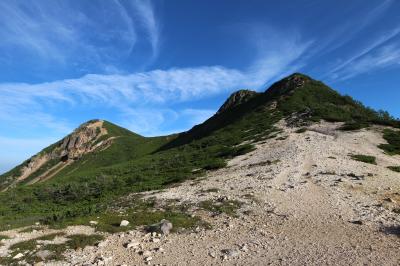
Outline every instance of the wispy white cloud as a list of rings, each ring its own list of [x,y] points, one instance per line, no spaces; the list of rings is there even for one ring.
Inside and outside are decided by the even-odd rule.
[[[135,0],[129,2],[133,7],[133,9],[137,11],[134,13],[138,16],[139,20],[138,20],[145,30],[153,51],[153,59],[158,56],[160,45],[160,22],[156,18],[153,5],[151,1],[145,0]]]
[[[214,114],[215,110],[210,109],[180,108],[158,107],[149,108],[143,107],[145,108],[124,108],[121,121],[118,123],[134,132],[139,132],[144,135],[149,136],[155,136],[168,135],[174,133],[182,132],[193,126],[203,122]]]
[[[373,39],[368,43],[364,44],[366,45],[360,49],[359,49],[348,58],[335,65],[335,66],[326,73],[326,76],[333,75],[343,69],[358,59],[372,52],[376,48],[381,46],[391,40],[399,36],[400,34],[400,27],[398,27],[386,32],[382,34],[378,37]]]
[[[104,71],[115,69],[116,65],[130,55],[140,37],[136,34],[140,31],[150,38],[150,44],[154,52],[158,52],[159,36],[158,23],[150,1],[130,1],[125,5],[118,0],[108,1],[104,0],[79,2],[61,1],[41,1],[29,2],[18,0],[16,1],[0,1],[1,14],[0,19],[0,37],[2,41],[0,45],[3,51],[10,51],[0,56],[5,62],[12,63],[15,59],[12,55],[19,55],[23,54],[35,58],[39,58],[41,64],[66,64],[85,69],[89,72],[94,67],[102,66]]]
[[[234,69],[221,66],[208,66],[189,68],[173,68],[165,70],[160,69],[129,74],[116,74],[110,75],[90,74],[78,79],[69,79],[37,84],[15,83],[6,83],[0,84],[0,120],[7,121],[14,123],[19,120],[29,120],[33,114],[40,119],[36,119],[35,122],[49,128],[65,129],[69,126],[52,116],[52,108],[56,106],[96,108],[105,106],[117,110],[121,117],[130,116],[129,127],[141,133],[154,135],[166,120],[165,117],[184,116],[185,120],[190,121],[189,126],[200,122],[213,113],[209,110],[171,110],[170,105],[178,103],[195,101],[241,88],[249,88],[256,89],[263,88],[264,84],[298,66],[297,62],[312,42],[304,42],[299,34],[291,34],[289,39],[284,33],[264,28],[265,34],[254,36],[257,43],[257,60],[244,69]],[[14,120],[15,116],[21,119]],[[133,126],[133,122],[139,126]]]
[[[348,79],[367,72],[378,69],[395,65],[400,65],[400,46],[392,44],[390,45],[382,46],[374,51],[360,56],[349,62],[333,74],[335,79],[342,80]]]
[[[261,25],[257,25],[246,29],[250,32],[250,38],[254,41],[255,47],[255,62],[250,67],[247,74],[253,81],[255,86],[259,86],[274,79],[277,79],[288,74],[301,69],[305,62],[300,60],[315,42],[312,40],[304,40],[299,31],[295,30],[283,30]]]

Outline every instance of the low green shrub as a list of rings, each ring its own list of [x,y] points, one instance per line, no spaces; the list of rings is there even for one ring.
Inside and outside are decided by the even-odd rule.
[[[5,235],[0,235],[0,240],[7,239],[9,239],[9,237]]]
[[[303,127],[301,128],[296,130],[295,133],[300,133],[298,134],[303,133],[307,131],[307,128]]]
[[[350,131],[359,130],[365,128],[367,128],[369,126],[368,123],[362,122],[356,122],[352,121],[354,122],[348,122],[344,123],[340,128],[339,126],[339,130],[346,131]]]
[[[237,211],[242,205],[242,203],[236,200],[229,200],[218,202],[219,201],[205,200],[207,201],[200,202],[199,206],[205,210],[209,211],[218,215],[224,213],[230,216],[235,216],[237,215]]]
[[[351,158],[354,160],[370,164],[374,164],[374,165],[378,164],[376,162],[376,157],[372,156],[364,155],[360,155],[360,154],[358,155],[351,155]]]
[[[400,166],[390,166],[388,167],[387,168],[395,172],[400,172]]]
[[[68,236],[69,239],[65,244],[67,248],[77,250],[75,249],[83,248],[87,246],[93,246],[103,240],[105,238],[101,235],[88,235],[78,234],[76,235],[72,235]]]
[[[226,164],[225,160],[219,159],[213,159],[215,160],[210,160],[202,167],[206,170],[214,170],[219,169],[225,167],[226,167],[227,163]]]
[[[378,146],[378,147],[382,149],[388,154],[393,155],[400,154],[400,131],[391,130],[389,129],[385,129],[383,133],[383,137],[387,142],[387,144],[382,144]]]

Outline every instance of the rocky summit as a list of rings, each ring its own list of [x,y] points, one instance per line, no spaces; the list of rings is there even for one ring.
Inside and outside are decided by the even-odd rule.
[[[0,201],[0,265],[9,265],[400,265],[400,121],[381,111],[376,111],[349,97],[341,95],[323,83],[300,73],[295,73],[273,84],[263,92],[241,90],[232,94],[211,118],[187,131],[173,135],[146,138],[104,120],[92,120],[82,125],[69,135],[0,177],[1,186]]]
[[[43,181],[52,177],[72,162],[79,159],[84,155],[99,149],[106,149],[111,143],[112,138],[101,138],[109,133],[103,125],[104,121],[100,120],[93,120],[82,125],[69,135],[60,141],[44,150],[26,161],[21,165],[17,171],[13,171],[6,180],[3,181],[2,186],[6,189],[10,186],[14,186],[19,183],[34,184],[34,183]]]

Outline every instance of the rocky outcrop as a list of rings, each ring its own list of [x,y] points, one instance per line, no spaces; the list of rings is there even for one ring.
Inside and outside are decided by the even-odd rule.
[[[220,108],[217,113],[218,114],[223,112],[229,109],[231,109],[241,104],[246,102],[257,94],[257,92],[249,90],[239,90],[231,95]]]
[[[112,138],[107,138],[107,130],[103,125],[104,121],[100,120],[92,120],[84,124],[83,124],[69,135],[63,139],[29,159],[21,168],[18,175],[14,175],[13,178],[15,180],[14,184],[25,180],[40,171],[41,175],[36,175],[32,183],[44,179],[48,179],[49,175],[53,176],[67,164],[82,157],[84,155],[100,148],[106,148],[111,142]]]
[[[103,126],[103,121],[99,120],[94,120],[86,123],[82,125],[71,134],[65,138],[61,141],[61,145],[54,150],[56,157],[58,157],[62,160],[77,159],[84,154],[91,151],[101,145],[102,143],[96,143],[97,140],[102,136],[107,134],[107,130]],[[96,146],[95,144],[100,144]]]

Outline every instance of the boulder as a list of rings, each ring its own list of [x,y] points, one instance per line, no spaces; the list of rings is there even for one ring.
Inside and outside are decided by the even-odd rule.
[[[225,256],[229,258],[232,257],[236,257],[240,255],[240,252],[236,250],[232,249],[225,249],[221,251],[224,255],[225,253]]]
[[[12,258],[14,259],[19,259],[23,257],[24,255],[21,253],[19,253]]]
[[[134,241],[128,242],[130,243],[125,244],[125,246],[127,249],[131,248],[135,248],[139,246],[140,244],[139,242],[132,240]]]
[[[167,220],[164,220],[164,218],[161,222],[160,229],[162,234],[166,235],[169,234],[170,230],[172,230],[173,226],[172,223]]]
[[[36,257],[37,257],[44,261],[45,260],[53,254],[51,251],[47,250],[41,250],[36,253]]]
[[[129,221],[125,220],[122,220],[120,224],[120,227],[125,227],[129,225]]]
[[[164,235],[165,235],[169,234],[173,227],[172,223],[169,221],[164,219],[159,222],[160,223],[153,224],[147,227],[147,231],[154,233],[161,233]]]

